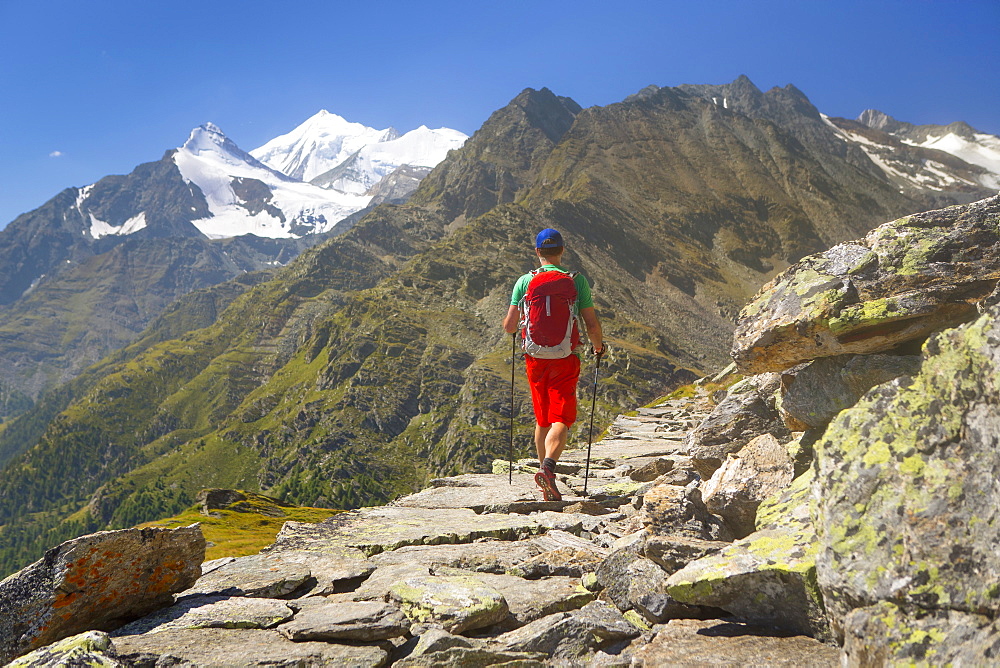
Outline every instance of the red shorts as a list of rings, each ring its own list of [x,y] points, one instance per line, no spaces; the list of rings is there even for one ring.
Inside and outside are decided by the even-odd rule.
[[[576,392],[580,371],[580,360],[576,355],[572,354],[565,358],[559,359],[538,359],[525,355],[527,373],[537,425],[547,428],[557,421],[563,423],[568,427],[574,423],[577,417]]]

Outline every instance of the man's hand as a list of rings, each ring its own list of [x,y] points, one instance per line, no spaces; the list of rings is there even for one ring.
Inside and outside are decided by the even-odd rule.
[[[594,356],[600,357],[606,352],[606,348],[603,344],[598,344],[592,345],[591,351]]]

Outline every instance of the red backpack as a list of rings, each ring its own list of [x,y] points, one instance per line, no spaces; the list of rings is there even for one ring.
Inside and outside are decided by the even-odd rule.
[[[523,334],[522,348],[531,357],[545,359],[567,358],[580,341],[576,320],[577,314],[576,309],[577,291],[574,279],[577,273],[538,269],[533,271],[526,292],[519,305],[521,316],[520,326]]]

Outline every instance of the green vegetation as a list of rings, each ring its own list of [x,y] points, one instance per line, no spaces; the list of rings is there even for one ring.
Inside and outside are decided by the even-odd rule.
[[[285,521],[316,523],[342,511],[319,508],[297,507],[275,503],[273,499],[244,491],[249,499],[224,509],[212,510],[206,516],[198,506],[190,507],[178,514],[168,518],[144,523],[140,527],[176,528],[199,523],[207,542],[206,560],[228,557],[237,557],[255,554],[272,543]]]

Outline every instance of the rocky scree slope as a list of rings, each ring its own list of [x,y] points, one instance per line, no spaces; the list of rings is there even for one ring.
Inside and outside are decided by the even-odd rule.
[[[1,484],[4,493],[19,500],[3,510],[4,531],[26,561],[46,545],[86,528],[125,526],[180,510],[204,486],[255,488],[305,505],[358,506],[415,490],[430,476],[487,468],[493,456],[506,450],[509,342],[498,330],[512,278],[531,267],[530,240],[541,226],[557,226],[571,241],[567,265],[583,270],[594,283],[607,338],[613,343],[602,385],[602,410],[637,405],[724,362],[734,315],[749,296],[748,285],[759,285],[776,269],[919,205],[883,180],[865,155],[851,153],[800,93],[779,89],[765,93],[740,80],[746,108],[714,104],[710,89],[663,89],[619,104],[586,110],[546,90],[521,93],[428,176],[407,205],[379,207],[343,236],[312,251],[235,301],[212,326],[154,346],[109,368],[53,418],[36,413],[25,417],[39,437],[0,447],[12,455]],[[527,416],[522,386],[517,415]]]

